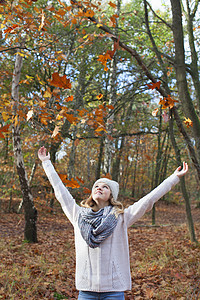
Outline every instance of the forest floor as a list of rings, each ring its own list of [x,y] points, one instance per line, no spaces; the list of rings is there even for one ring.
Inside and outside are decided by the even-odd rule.
[[[35,204],[38,210],[38,243],[30,244],[23,241],[24,218],[22,214],[1,212],[6,209],[7,202],[1,204],[0,227],[0,299],[18,300],[25,299],[36,300],[55,299],[77,299],[78,294],[75,288],[75,258],[73,228],[67,219],[61,211],[59,204],[55,205],[54,213],[52,214],[47,207],[39,202]],[[141,300],[146,299],[177,299],[200,300],[200,246],[190,242],[186,221],[184,204],[168,204],[161,200],[156,206],[156,226],[151,226],[151,213],[147,213],[142,219],[129,229],[130,255],[132,278],[132,290],[125,293],[125,299]],[[192,211],[195,227],[196,237],[200,242],[200,209],[193,207]]]

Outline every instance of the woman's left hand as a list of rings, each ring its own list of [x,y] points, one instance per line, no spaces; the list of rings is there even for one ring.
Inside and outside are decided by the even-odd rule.
[[[44,146],[40,148],[38,152],[38,156],[41,161],[50,160],[50,154],[48,154],[50,153],[46,154],[46,149]]]
[[[174,174],[176,174],[179,178],[185,175],[188,171],[188,164],[184,162],[183,161],[183,165],[182,170],[180,165],[175,171]]]

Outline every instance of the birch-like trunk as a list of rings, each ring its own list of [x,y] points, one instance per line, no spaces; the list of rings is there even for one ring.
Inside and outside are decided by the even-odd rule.
[[[107,174],[111,174],[111,163],[112,159],[113,143],[112,139],[110,138],[112,135],[114,118],[114,114],[111,114],[107,121],[107,127],[106,125],[107,134],[105,138],[104,147],[104,173]],[[116,89],[117,69],[117,59],[116,54],[115,54],[111,63],[112,64],[111,69],[111,73],[110,92],[110,99],[109,104],[113,106],[115,106],[116,102]],[[117,10],[116,12],[118,16],[120,13],[121,0],[118,0],[117,3]],[[119,35],[118,34],[118,25],[116,20],[115,36]]]
[[[12,128],[13,138],[13,145],[15,160],[17,171],[19,178],[21,189],[23,197],[23,203],[25,215],[24,239],[29,242],[37,242],[37,211],[35,207],[34,208],[33,197],[30,188],[27,173],[25,169],[24,163],[21,146],[20,127],[20,123],[17,112],[19,103],[19,84],[23,60],[21,55],[17,53],[16,57],[12,83],[12,89],[13,113],[13,124]]]

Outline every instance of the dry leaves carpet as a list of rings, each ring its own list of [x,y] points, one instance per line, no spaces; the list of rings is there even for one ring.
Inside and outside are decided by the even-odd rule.
[[[0,226],[0,299],[11,299],[15,300],[28,299],[33,300],[44,299],[77,299],[78,294],[75,288],[74,282],[75,270],[75,258],[73,228],[61,211],[59,204],[55,204],[55,209],[53,215],[42,203],[35,203],[39,212],[38,227],[38,243],[34,244],[29,244],[23,241],[23,231],[24,225],[23,214],[19,215],[14,213],[1,213]],[[138,300],[149,299],[177,299],[200,300],[200,247],[192,244],[189,240],[185,217],[184,205],[166,205],[163,201],[157,204],[157,226],[151,227],[151,213],[147,214],[133,227],[129,231],[131,268],[132,276],[132,291],[126,292],[125,298]],[[197,239],[200,235],[200,209],[193,208],[193,215]]]

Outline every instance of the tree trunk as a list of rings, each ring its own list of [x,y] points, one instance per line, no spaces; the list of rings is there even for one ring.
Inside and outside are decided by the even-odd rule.
[[[189,43],[191,54],[191,65],[190,63],[191,69],[191,75],[193,80],[195,91],[196,98],[198,109],[198,114],[200,114],[200,83],[198,65],[198,57],[197,52],[195,46],[194,27],[193,20],[197,11],[199,3],[198,2],[200,1],[195,1],[195,6],[192,12],[191,10],[189,0],[186,1],[187,9],[186,17],[187,19],[187,30],[189,39]]]
[[[108,136],[112,136],[113,124],[114,118],[114,114],[111,114],[107,121],[107,127],[106,125],[107,134],[105,138],[104,160],[104,173],[107,174],[111,174],[111,164],[112,156],[113,142],[111,138]],[[112,66],[111,69],[111,73],[110,92],[110,99],[109,104],[114,106],[116,103],[116,99],[117,99],[116,94],[116,90],[117,70],[117,59],[116,52],[111,62]],[[120,13],[121,0],[117,0],[117,8],[116,13],[119,17]],[[118,34],[118,24],[116,19],[115,35],[117,36]]]
[[[109,118],[108,117],[106,127],[107,133],[106,137],[105,135],[104,152],[104,171],[105,175],[107,174],[111,174],[111,164],[112,158],[113,142],[112,137],[111,139],[113,128],[114,114],[111,114]],[[114,56],[114,57],[111,63],[112,63],[111,74],[110,93],[110,99],[109,104],[114,106],[116,102],[116,79],[117,63],[116,56]]]
[[[186,187],[185,182],[185,178],[181,177],[180,180],[182,193],[185,201],[186,211],[187,220],[190,237],[191,242],[197,242],[195,235],[195,233],[192,215],[191,211],[190,202]],[[169,122],[170,136],[172,143],[173,147],[175,151],[177,163],[179,165],[181,165],[181,158],[180,151],[177,144],[174,136],[173,125],[173,119],[172,114],[171,112],[171,117]]]
[[[104,136],[102,136],[100,140],[99,153],[97,165],[95,177],[97,181],[100,177],[101,173],[101,168],[103,155],[104,145]]]
[[[121,141],[120,149],[117,149],[119,141],[119,139],[116,139],[116,157],[113,162],[112,169],[112,179],[116,181],[120,180],[119,179],[120,171],[120,164],[122,156],[123,149],[124,145],[125,138],[126,137],[122,136]]]
[[[34,162],[31,172],[31,174],[29,180],[29,186],[31,186],[32,181],[37,167],[37,163],[35,162]],[[23,204],[23,199],[22,199],[17,210],[18,215],[21,211]]]
[[[175,47],[175,67],[177,83],[179,97],[182,102],[185,115],[191,119],[193,123],[192,129],[195,141],[196,148],[198,153],[198,160],[200,160],[200,121],[196,112],[188,89],[186,69],[185,62],[184,39],[183,30],[181,5],[180,0],[171,0],[173,27],[172,25]]]
[[[154,188],[158,186],[159,182],[159,178],[161,162],[162,153],[161,142],[162,125],[162,121],[161,108],[160,109],[159,127],[159,133],[157,137],[158,139],[158,147],[156,159],[156,167],[154,183]],[[155,204],[153,205],[152,214],[152,225],[155,225],[156,221],[156,213]]]
[[[75,127],[73,131],[73,136],[74,138],[72,142],[72,145],[69,157],[68,172],[67,170],[68,179],[70,180],[74,177],[75,173],[75,164],[76,148],[75,140],[76,138],[77,128]]]
[[[17,111],[19,103],[19,82],[21,73],[22,63],[23,63],[22,58],[18,53],[16,56],[15,66],[13,74],[12,87],[13,114],[13,124],[12,128],[13,138],[13,144],[15,160],[17,171],[19,178],[23,199],[25,216],[25,220],[24,239],[29,242],[37,242],[37,211],[33,203],[33,197],[29,185],[27,174],[25,168],[24,163],[21,146],[20,127],[20,120],[19,122]]]

